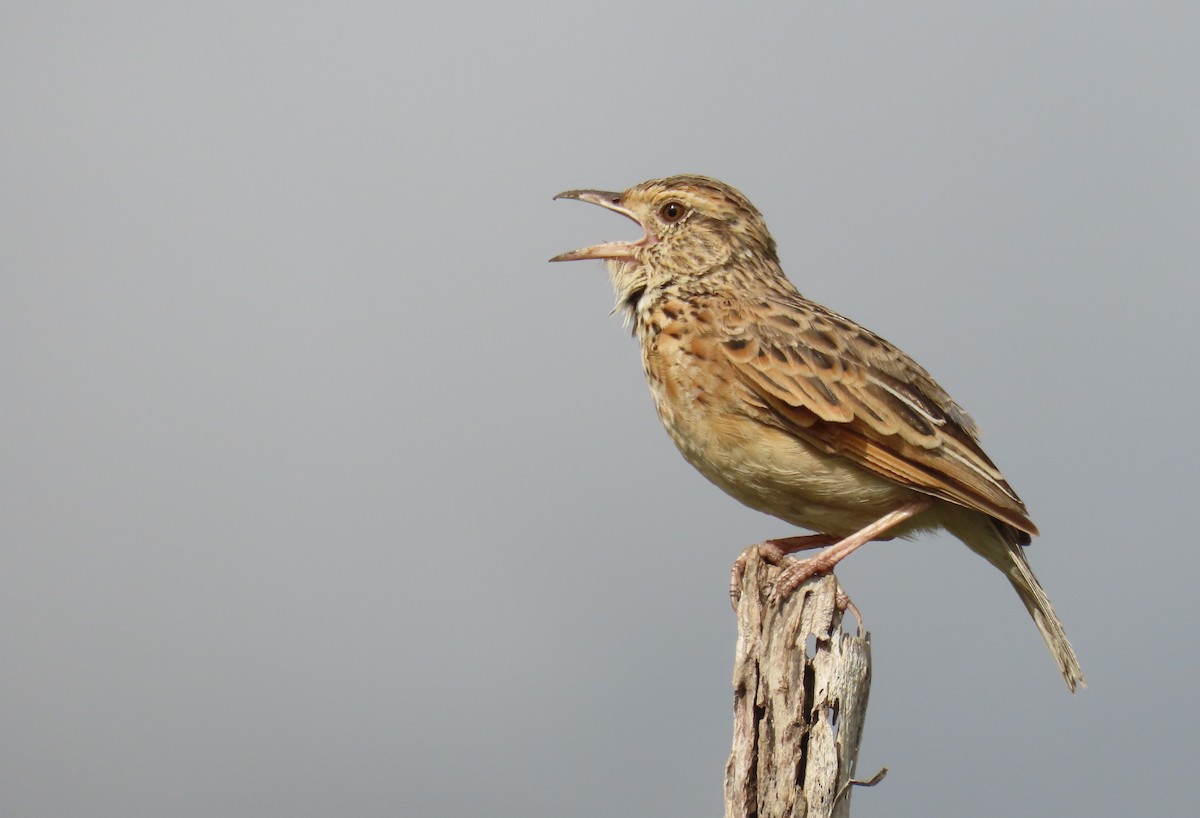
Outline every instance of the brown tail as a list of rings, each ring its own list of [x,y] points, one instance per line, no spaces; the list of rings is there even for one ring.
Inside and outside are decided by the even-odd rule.
[[[1074,693],[1079,686],[1087,686],[1078,660],[1061,623],[1048,597],[1029,566],[1021,546],[1017,544],[1017,532],[981,513],[963,510],[964,514],[947,526],[952,533],[1005,574],[1021,599],[1043,637],[1069,689]]]

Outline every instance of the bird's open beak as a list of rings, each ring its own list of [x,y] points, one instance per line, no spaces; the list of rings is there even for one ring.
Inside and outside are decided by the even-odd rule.
[[[574,199],[595,204],[625,216],[642,226],[644,234],[637,242],[626,242],[618,241],[595,245],[560,254],[550,259],[551,262],[593,259],[612,259],[630,261],[635,261],[636,248],[651,246],[658,241],[651,232],[637,217],[633,212],[621,205],[621,193],[595,190],[569,190],[556,195],[554,199]]]

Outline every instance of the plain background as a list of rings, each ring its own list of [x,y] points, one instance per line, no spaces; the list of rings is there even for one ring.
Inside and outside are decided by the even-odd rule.
[[[931,370],[987,430],[985,442],[1043,529],[1029,555],[1074,640],[1091,687],[1072,698],[1013,592],[995,571],[949,538],[870,545],[838,570],[875,635],[875,679],[859,772],[892,769],[883,785],[854,795],[856,816],[1194,816],[1199,752],[1196,367],[1200,199],[1200,13],[1194,3],[785,3],[707,11],[691,3],[25,3],[0,10],[0,814],[7,816],[533,816],[718,815],[729,736],[734,622],[726,599],[727,568],[745,544],[798,531],[736,505],[687,467],[660,429],[600,264],[547,265],[549,255],[637,231],[615,215],[551,197],[567,187],[617,188],[681,171],[710,174],[742,188],[765,214],[800,290],[898,343]]]

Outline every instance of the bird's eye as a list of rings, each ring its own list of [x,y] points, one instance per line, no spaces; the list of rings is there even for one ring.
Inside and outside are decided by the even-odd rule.
[[[660,207],[659,214],[663,221],[670,223],[678,222],[686,213],[684,206],[680,203],[676,201],[669,201]]]

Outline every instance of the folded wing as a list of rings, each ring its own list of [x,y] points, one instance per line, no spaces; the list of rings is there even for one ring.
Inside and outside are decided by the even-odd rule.
[[[1017,530],[1010,533],[1023,545],[1037,532],[1023,503],[977,443],[978,431],[973,421],[925,371],[902,351],[843,317],[798,297],[769,302],[762,308],[727,316],[727,339],[721,346],[751,398],[764,410],[762,417],[828,451],[845,457],[875,473],[922,492],[986,513]]]

